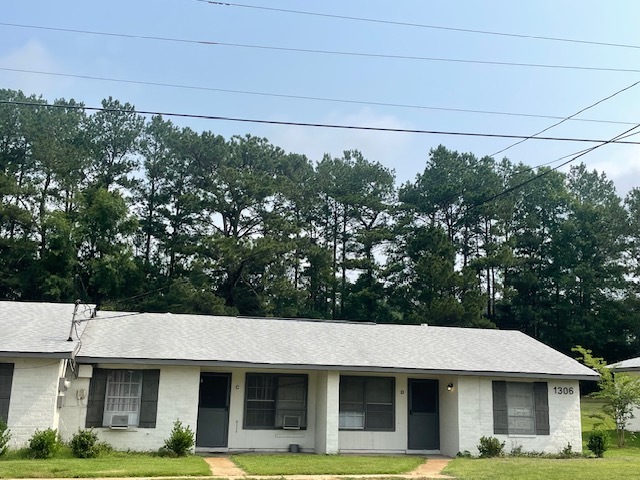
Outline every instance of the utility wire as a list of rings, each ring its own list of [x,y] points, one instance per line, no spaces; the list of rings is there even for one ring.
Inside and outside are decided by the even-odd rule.
[[[586,71],[595,71],[629,73],[640,73],[640,69],[552,64],[528,63],[463,59],[439,57],[431,57],[407,55],[400,55],[345,51],[311,49],[262,45],[223,42],[204,40],[193,40],[180,38],[117,33],[86,30],[0,22],[0,26],[32,29],[103,36],[171,42],[251,49],[332,55],[366,58],[379,58],[405,60],[440,62],[486,65],[573,70]]]
[[[513,147],[525,142],[565,122],[570,120],[584,112],[634,87],[640,83],[640,81],[637,81],[632,84],[619,90],[612,94],[588,106],[565,118],[543,129],[524,139],[519,140],[500,150],[490,155],[492,157],[512,148]]]
[[[220,116],[142,110],[131,110],[97,107],[92,107],[80,105],[52,104],[20,101],[0,100],[0,105],[12,105],[45,108],[54,108],[121,113],[136,113],[142,115],[158,115],[168,117],[188,118],[246,123],[324,128],[399,133],[406,133],[440,135],[462,136],[492,138],[501,138],[520,139],[529,137],[524,135],[499,134],[468,132],[446,131],[381,127],[303,122],[283,121]],[[582,138],[538,136],[531,138],[535,140],[598,143],[607,142],[606,140]],[[640,145],[640,142],[632,141],[617,140],[611,143],[635,145]]]
[[[574,154],[568,160],[529,179],[489,197],[471,206],[465,213],[465,214],[472,210],[492,201],[508,194],[522,187],[547,175],[574,161],[579,158],[595,150],[608,144],[615,143],[621,138],[627,137],[629,133],[636,129],[640,128],[640,124],[637,125],[617,135],[609,140],[605,141],[600,144]]]
[[[530,39],[591,45],[623,48],[640,49],[640,45],[608,42],[591,41],[587,40],[522,34],[473,29],[461,28],[429,24],[423,24],[408,22],[386,20],[371,18],[313,12],[253,5],[205,0],[195,0],[199,2],[220,6],[226,6],[237,7],[303,15],[356,21],[410,27],[441,30],[477,34],[499,36],[526,39]]]
[[[551,165],[561,161],[565,159],[578,154],[582,154],[584,152],[588,153],[593,148],[591,147],[585,149],[573,152],[565,155],[554,160],[548,161],[544,163],[529,167],[525,169],[520,171],[519,173],[524,173],[538,169],[542,167]],[[640,135],[640,132],[633,133],[623,134],[617,140],[628,138],[633,136]]]
[[[171,284],[167,284],[167,285],[157,288],[156,289],[132,296],[126,298],[118,299],[110,301],[111,303],[116,304],[121,304],[133,300],[145,297],[152,294],[157,293],[171,287]]]
[[[543,115],[513,112],[493,111],[431,106],[408,104],[345,99],[324,97],[283,94],[268,92],[250,91],[168,83],[124,79],[85,75],[42,71],[4,67],[0,67],[0,71],[4,71],[73,78],[120,83],[153,86],[196,90],[259,96],[328,102],[401,108],[467,113],[534,118],[540,118],[556,120],[561,120],[566,118],[561,116]],[[610,124],[635,125],[635,122],[620,121],[584,118],[571,118],[570,121]]]

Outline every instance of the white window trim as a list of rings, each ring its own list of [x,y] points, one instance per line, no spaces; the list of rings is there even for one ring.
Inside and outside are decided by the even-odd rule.
[[[108,371],[107,376],[103,420],[103,426],[108,427],[112,427],[112,417],[118,415],[128,415],[128,427],[136,427],[139,425],[141,404],[143,381],[142,383],[142,371],[138,370],[113,369]],[[110,395],[110,388],[114,383],[119,384],[129,384],[129,386],[137,384],[137,395]],[[134,407],[127,409],[115,408],[110,408],[110,398],[116,398],[134,400],[129,405]],[[130,373],[133,377],[129,380],[124,380],[114,381],[115,375],[125,375]]]

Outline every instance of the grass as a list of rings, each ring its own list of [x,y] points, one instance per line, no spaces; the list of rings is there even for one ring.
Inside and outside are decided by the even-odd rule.
[[[423,458],[412,456],[356,456],[334,455],[327,456],[312,454],[277,454],[273,455],[253,454],[232,455],[231,460],[250,475],[318,475],[322,474],[333,475],[378,475],[406,473],[413,470],[424,462]]]
[[[201,457],[193,456],[174,458],[161,457],[150,454],[114,452],[92,459],[84,459],[72,458],[64,453],[52,459],[40,460],[21,458],[19,453],[13,453],[8,456],[0,458],[0,478],[24,478],[119,477],[150,477],[155,476],[174,477],[188,475],[207,476],[211,475],[209,467]]]
[[[563,460],[536,458],[454,459],[442,472],[461,480],[471,479],[476,480],[536,480],[540,479],[549,480],[591,480],[614,479],[619,480],[638,479],[640,464],[640,458],[626,457],[590,459],[568,459]]]

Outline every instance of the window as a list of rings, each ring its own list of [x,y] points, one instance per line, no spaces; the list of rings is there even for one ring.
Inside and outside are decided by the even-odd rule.
[[[251,429],[299,428],[306,428],[307,375],[267,374],[246,374],[246,385],[244,427]]]
[[[527,434],[531,435],[535,434],[535,414],[533,384],[529,383],[518,383],[508,382],[507,387],[508,430],[511,434]]]
[[[493,381],[493,394],[494,434],[524,435],[549,435],[549,416],[547,382],[513,382]]]
[[[395,379],[391,377],[365,377],[341,376],[339,392],[339,428],[347,430],[394,430],[395,423],[394,418]]]
[[[90,384],[87,405],[86,427],[117,427],[136,426],[140,428],[155,428],[156,424],[160,370],[154,369],[108,369],[94,368]]]
[[[139,415],[142,386],[142,374],[140,370],[110,370],[107,375],[105,403],[103,425],[137,426],[139,422]]]
[[[10,400],[14,367],[14,363],[0,363],[0,420],[8,423],[8,417]]]

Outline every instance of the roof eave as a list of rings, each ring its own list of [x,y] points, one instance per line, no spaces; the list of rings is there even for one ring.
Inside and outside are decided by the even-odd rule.
[[[75,358],[78,363],[130,364],[141,365],[162,365],[237,368],[275,369],[286,370],[308,370],[317,371],[321,370],[359,372],[390,373],[440,375],[471,376],[531,378],[544,379],[580,380],[596,381],[600,378],[597,373],[590,374],[553,373],[543,372],[525,372],[470,370],[406,368],[396,367],[380,367],[357,365],[316,365],[273,363],[262,363],[231,361],[172,359],[135,358],[122,358],[79,356]]]
[[[5,358],[12,357],[35,358],[50,358],[67,359],[71,359],[73,352],[69,351],[61,352],[42,352],[20,351],[0,351],[0,357]]]
[[[608,366],[608,367],[615,372],[621,372],[619,373],[626,372],[640,372],[640,366],[621,367],[617,367],[614,365]]]

